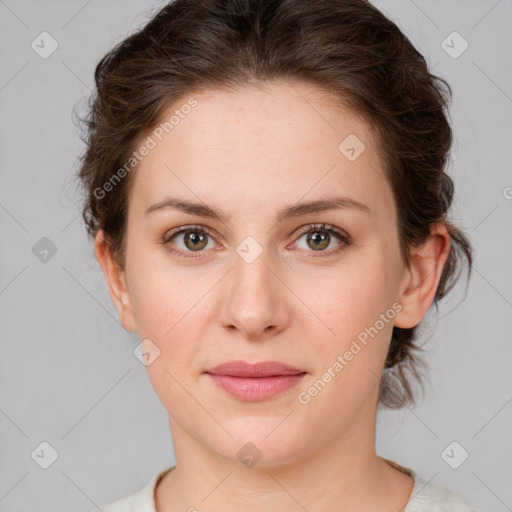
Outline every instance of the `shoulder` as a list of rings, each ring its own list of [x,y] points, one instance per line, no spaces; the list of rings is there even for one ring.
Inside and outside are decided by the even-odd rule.
[[[414,481],[414,485],[411,495],[403,512],[477,512],[470,507],[458,496],[445,487],[430,482],[426,482],[414,471],[411,468],[405,467],[389,459],[383,458],[383,460],[395,468],[412,477]]]
[[[157,483],[166,473],[172,469],[171,467],[153,475],[144,487],[138,491],[109,503],[100,507],[101,512],[156,512],[155,505],[154,495]],[[99,509],[95,509],[93,512],[97,512]]]
[[[448,489],[439,485],[425,482],[415,474],[415,484],[410,499],[404,512],[476,512],[469,506],[458,496]]]

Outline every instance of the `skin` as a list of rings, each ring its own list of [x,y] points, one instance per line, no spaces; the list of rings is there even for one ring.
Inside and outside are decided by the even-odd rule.
[[[364,121],[311,85],[274,82],[265,88],[247,87],[231,91],[209,90],[193,95],[199,104],[144,158],[137,170],[129,200],[125,269],[118,268],[100,230],[95,241],[96,252],[122,325],[143,340],[149,338],[161,353],[146,369],[156,393],[168,412],[177,464],[160,482],[156,490],[157,512],[187,511],[191,506],[200,511],[326,511],[331,510],[396,512],[408,503],[414,480],[390,466],[375,453],[375,428],[379,383],[394,325],[407,329],[418,324],[431,306],[451,242],[443,224],[432,226],[432,234],[421,247],[413,250],[410,267],[405,265],[399,254],[396,207],[377,152],[377,139]],[[275,359],[308,372],[298,386],[264,402],[244,402],[223,392],[203,372],[222,362],[236,359],[256,362]],[[348,348],[360,332],[374,324],[396,302],[402,309],[306,406],[298,402],[298,392],[309,389]],[[372,209],[370,214],[352,208],[313,213],[276,223],[276,211],[298,202],[329,197],[335,193],[360,201]],[[205,203],[231,216],[227,223],[170,209],[163,209],[146,216],[145,209],[169,196]],[[332,225],[350,235],[351,243],[335,255],[335,250],[344,244],[332,234],[328,245],[319,252],[298,229],[318,222]],[[166,245],[161,241],[170,230],[194,223],[210,228],[212,235],[202,252],[194,252],[182,233]],[[337,147],[350,134],[355,134],[367,147],[355,161],[349,161]],[[250,264],[235,251],[247,236],[253,237],[264,251]],[[262,456],[254,467],[245,467],[236,454],[247,442],[255,444]],[[178,256],[168,249],[173,246],[197,257]]]

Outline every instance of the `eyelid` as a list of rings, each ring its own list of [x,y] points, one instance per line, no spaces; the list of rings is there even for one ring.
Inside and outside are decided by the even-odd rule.
[[[329,231],[333,231],[348,242],[350,241],[350,237],[347,233],[340,229],[332,225],[323,223],[316,223],[312,224],[308,224],[298,229],[294,236],[301,236],[306,233],[316,230],[320,231],[322,230]]]
[[[193,230],[202,231],[213,237],[214,231],[206,226],[202,225],[191,224],[189,225],[185,225],[172,229],[165,233],[164,239],[169,239],[176,234],[189,230]]]

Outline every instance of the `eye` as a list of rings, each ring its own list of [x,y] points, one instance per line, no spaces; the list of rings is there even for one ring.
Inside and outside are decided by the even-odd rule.
[[[337,254],[348,246],[350,243],[349,237],[333,226],[328,226],[324,224],[319,224],[317,225],[307,226],[301,233],[299,241],[305,236],[306,251],[311,252],[327,253],[327,255]],[[338,247],[331,250],[324,250],[333,242],[333,238],[339,242]],[[322,253],[320,257],[325,256]],[[313,255],[313,257],[317,257],[317,255]]]
[[[161,243],[167,247],[169,251],[183,257],[189,258],[200,257],[205,250],[212,249],[208,242],[213,242],[213,238],[211,230],[205,226],[195,225],[188,225],[173,230],[165,235]],[[322,253],[311,257],[320,257],[337,254],[350,245],[350,237],[333,226],[329,226],[325,224],[318,224],[316,225],[307,225],[299,234],[299,241],[306,235],[306,248],[300,247],[308,252],[313,252]],[[330,250],[325,250],[333,241],[333,239],[338,241],[338,247]]]
[[[208,248],[208,241],[212,241],[211,233],[209,229],[203,226],[193,226],[185,226],[166,234],[162,242],[162,243],[168,247],[170,251],[185,257],[196,257],[201,255],[192,255],[189,253],[199,252],[199,253]],[[175,242],[171,243],[171,242],[178,239],[178,243]],[[175,245],[179,245],[176,250]],[[179,242],[181,237],[181,245]]]

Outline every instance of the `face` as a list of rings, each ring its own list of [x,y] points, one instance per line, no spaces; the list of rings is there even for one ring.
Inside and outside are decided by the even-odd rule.
[[[361,119],[311,86],[274,82],[265,89],[245,88],[233,92],[211,91],[193,95],[198,104],[156,143],[137,169],[129,199],[126,263],[114,301],[125,327],[139,333],[154,361],[146,367],[153,387],[170,416],[173,430],[184,432],[206,450],[236,463],[238,450],[250,441],[261,453],[261,463],[276,464],[306,456],[336,439],[373,425],[380,377],[394,325],[407,327],[401,300],[412,276],[400,258],[395,203],[378,156],[376,137]],[[222,388],[206,371],[232,360],[249,362],[278,361],[304,372],[301,377],[280,379],[289,388],[259,399],[236,396]],[[219,218],[176,206],[156,207],[171,198],[177,201],[195,203],[218,212]],[[298,207],[303,204],[339,199],[329,209]]]

